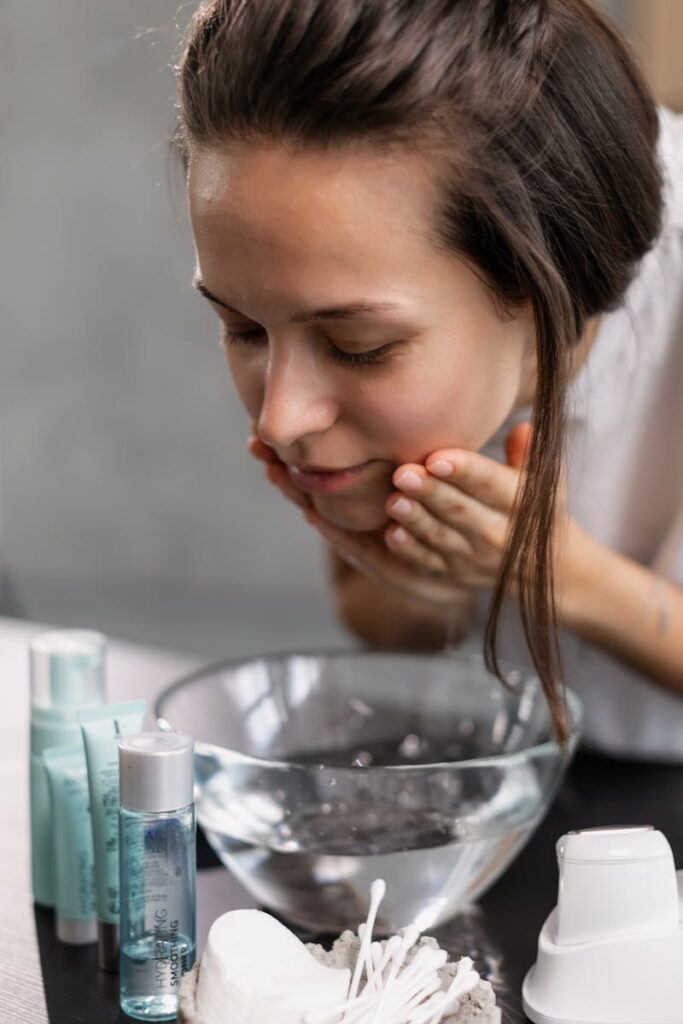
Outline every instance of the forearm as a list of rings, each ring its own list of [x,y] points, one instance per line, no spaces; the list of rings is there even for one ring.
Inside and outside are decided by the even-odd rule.
[[[683,590],[589,536],[576,526],[573,543],[568,544],[568,557],[564,572],[565,580],[558,606],[560,622],[578,635],[649,677],[655,683],[683,695]]]

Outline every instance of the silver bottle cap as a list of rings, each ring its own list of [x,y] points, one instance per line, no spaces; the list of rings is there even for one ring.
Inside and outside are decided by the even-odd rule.
[[[182,808],[194,802],[194,740],[184,734],[149,731],[128,736],[119,740],[120,804],[127,809],[144,812],[164,812]]]
[[[47,710],[60,709],[66,712],[86,706],[103,704],[106,698],[106,637],[99,632],[73,629],[43,632],[33,637],[29,644],[31,676],[31,707]]]

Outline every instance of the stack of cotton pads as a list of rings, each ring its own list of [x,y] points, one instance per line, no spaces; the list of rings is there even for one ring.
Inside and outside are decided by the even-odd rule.
[[[408,928],[384,942],[372,941],[372,928],[385,888],[381,880],[373,884],[370,914],[357,933],[344,932],[328,953],[321,946],[305,946],[286,927],[267,914],[257,911],[237,911],[224,914],[212,924],[203,958],[183,980],[180,993],[180,1021],[184,1024],[342,1024],[458,1024],[501,1024],[491,984],[481,981],[469,957],[451,964],[434,939],[421,937],[418,928]]]
[[[213,1024],[299,1024],[303,1010],[333,1007],[344,1001],[350,978],[350,970],[338,970],[325,966],[313,957],[294,934],[268,914],[250,909],[223,914],[212,926],[202,962],[200,979],[195,990],[195,1020]]]

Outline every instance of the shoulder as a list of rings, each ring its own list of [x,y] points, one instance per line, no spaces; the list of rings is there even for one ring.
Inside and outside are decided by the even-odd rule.
[[[651,250],[644,258],[626,295],[622,308],[611,316],[618,324],[620,337],[625,338],[632,334],[637,342],[631,353],[639,359],[661,365],[662,361],[675,359],[679,378],[683,348],[683,307],[680,300],[683,287],[683,116],[661,106],[659,110],[660,130],[658,151],[664,182],[664,211],[662,229]]]
[[[665,183],[665,230],[683,231],[683,114],[678,114],[664,107],[659,107],[660,134],[659,145],[659,155]]]

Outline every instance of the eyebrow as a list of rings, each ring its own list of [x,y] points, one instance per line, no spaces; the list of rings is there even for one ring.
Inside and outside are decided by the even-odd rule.
[[[339,306],[320,309],[312,311],[305,311],[294,313],[290,318],[289,322],[295,324],[304,324],[322,320],[348,320],[357,318],[364,315],[401,308],[398,304],[389,302],[372,302],[365,300],[361,300]],[[193,281],[193,287],[208,300],[225,309],[241,316],[246,315],[211,293],[200,279],[195,277]]]

